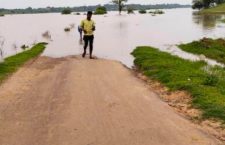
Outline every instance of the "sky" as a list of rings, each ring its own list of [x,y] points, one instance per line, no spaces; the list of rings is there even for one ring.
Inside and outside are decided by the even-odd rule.
[[[77,6],[88,5],[105,4],[110,3],[111,0],[0,0],[0,8],[24,8],[31,7],[35,8],[51,6],[56,6],[54,7],[63,6],[72,6],[70,7]],[[129,3],[144,4],[153,4],[170,3],[187,4],[191,4],[191,1],[193,0],[129,0],[128,4]]]

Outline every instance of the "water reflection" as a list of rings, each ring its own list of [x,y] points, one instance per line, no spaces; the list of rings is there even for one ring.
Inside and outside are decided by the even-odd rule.
[[[200,14],[196,12],[193,12],[193,17],[192,17],[194,22],[199,25],[202,25],[204,29],[213,29],[217,26],[219,21],[223,19],[225,16],[225,15],[219,14]]]

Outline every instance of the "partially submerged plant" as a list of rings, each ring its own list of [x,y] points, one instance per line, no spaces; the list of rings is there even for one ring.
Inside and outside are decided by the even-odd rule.
[[[134,9],[130,8],[128,8],[127,11],[128,14],[134,14]]]
[[[146,10],[139,10],[139,13],[142,14],[146,14],[147,13]]]
[[[68,27],[64,28],[65,33],[66,32],[68,32],[72,29]]]
[[[157,10],[153,11],[149,11],[149,13],[154,15],[159,14],[164,14],[165,12],[161,10]]]
[[[47,39],[51,39],[51,35],[49,31],[47,31],[43,33],[42,36],[43,37]]]
[[[30,47],[28,46],[24,44],[24,45],[21,46],[22,49],[25,50]]]

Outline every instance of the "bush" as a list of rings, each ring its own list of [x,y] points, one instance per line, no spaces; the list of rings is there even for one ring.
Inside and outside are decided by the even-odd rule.
[[[99,15],[107,14],[107,10],[106,7],[102,6],[98,6],[100,7],[97,7],[94,14]]]
[[[71,29],[68,27],[67,26],[64,30],[65,32],[69,32]]]
[[[153,14],[155,15],[156,14],[164,14],[165,12],[161,10],[154,10],[156,11],[151,11],[148,13]]]
[[[135,11],[131,8],[128,8],[127,11],[128,14],[133,14],[134,12]]]
[[[5,14],[1,14],[0,12],[0,17],[3,17],[4,15]]]
[[[139,13],[142,14],[146,14],[147,13],[146,10],[139,10]]]
[[[20,48],[24,50],[30,47],[28,46],[24,44],[25,45],[20,46],[22,47]]]
[[[70,8],[67,8],[63,9],[61,13],[64,14],[71,14],[71,12],[72,12]]]

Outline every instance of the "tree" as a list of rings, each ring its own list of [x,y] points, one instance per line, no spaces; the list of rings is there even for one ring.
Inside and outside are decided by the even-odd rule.
[[[200,0],[194,0],[193,3],[192,8],[194,9],[198,9],[199,10],[203,8],[204,6],[203,2]]]
[[[195,8],[199,9],[204,8],[208,8],[212,5],[211,4],[215,3],[220,4],[224,2],[225,2],[225,0],[193,0],[193,6],[192,6],[195,10]]]
[[[119,14],[121,14],[121,12],[125,6],[124,2],[125,3],[129,0],[112,0],[112,4],[113,3],[117,5],[118,5]]]

